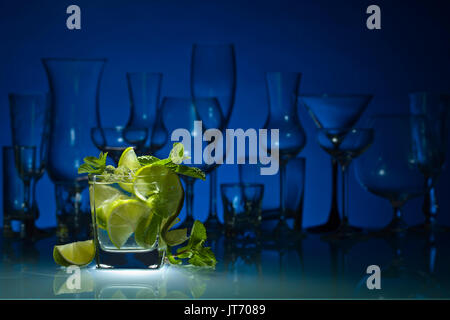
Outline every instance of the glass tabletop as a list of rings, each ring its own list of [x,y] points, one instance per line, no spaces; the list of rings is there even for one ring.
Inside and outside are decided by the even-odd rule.
[[[361,241],[349,243],[332,243],[321,240],[320,236],[310,234],[289,243],[262,242],[257,245],[234,241],[221,236],[209,243],[216,255],[218,262],[215,270],[194,267],[166,265],[158,270],[97,270],[94,263],[77,270],[60,267],[53,262],[52,252],[57,238],[50,237],[31,243],[0,237],[1,262],[0,267],[0,299],[290,299],[429,299],[450,299],[450,278],[447,274],[450,266],[450,259],[447,253],[450,243],[450,234],[438,234],[433,242],[426,235],[410,234],[395,239],[368,237]],[[368,266],[379,267],[380,289],[368,289],[374,278],[374,269]]]

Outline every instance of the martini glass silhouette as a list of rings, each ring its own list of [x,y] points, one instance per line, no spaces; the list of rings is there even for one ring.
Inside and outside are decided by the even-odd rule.
[[[341,168],[341,209],[342,219],[341,224],[337,230],[325,236],[329,240],[341,240],[354,237],[361,229],[350,225],[348,215],[348,170],[352,161],[366,151],[370,146],[373,141],[374,131],[370,128],[354,128],[343,131],[341,128],[335,129],[324,128],[319,130],[318,140],[320,147],[338,161]]]
[[[369,104],[373,96],[368,94],[319,94],[315,95],[300,95],[299,100],[306,108],[318,129],[329,128],[334,128],[335,131],[341,129],[344,136],[348,129],[353,127],[359,119]],[[338,206],[337,191],[338,162],[335,157],[331,157],[332,171],[332,191],[331,208],[326,222],[321,225],[306,229],[310,232],[315,233],[322,233],[336,231],[341,224]]]

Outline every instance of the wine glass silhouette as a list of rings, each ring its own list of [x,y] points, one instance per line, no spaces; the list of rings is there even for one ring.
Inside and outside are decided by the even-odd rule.
[[[205,98],[213,98],[217,99],[221,113],[211,113],[211,109],[197,107],[197,110],[202,120],[213,117],[218,120],[216,129],[224,130],[230,120],[234,104],[236,87],[236,66],[234,44],[194,44],[192,48],[190,81],[191,95],[194,100]],[[217,170],[212,170],[209,175],[210,181],[210,187],[209,210],[208,217],[205,223],[206,228],[215,232],[222,227],[217,216]]]
[[[205,104],[215,113],[221,114],[217,99],[213,98],[205,98],[193,100],[191,97],[164,97],[162,103],[161,109],[163,122],[165,127],[171,135],[172,140],[175,141],[181,137],[177,135],[181,130],[184,136],[182,142],[185,148],[185,156],[189,158],[183,162],[193,166],[199,168],[207,174],[217,166],[211,159],[203,159],[204,153],[203,151],[207,145],[207,141],[202,138],[204,133],[208,129],[206,125],[199,116],[196,106]],[[184,226],[191,227],[194,221],[193,214],[194,185],[195,179],[187,176],[181,176],[185,183],[186,205],[186,218],[183,223]],[[200,143],[200,153],[196,153],[196,143]],[[215,125],[212,121],[209,125],[215,128]]]
[[[269,105],[269,113],[265,124],[263,128],[269,131],[273,129],[278,130],[279,134],[279,138],[278,142],[272,143],[271,139],[268,139],[267,148],[270,153],[275,151],[279,153],[280,187],[280,211],[279,220],[274,230],[274,235],[278,238],[279,236],[292,234],[286,222],[286,205],[285,201],[286,185],[286,165],[290,159],[294,159],[299,152],[303,149],[306,143],[306,135],[298,117],[297,110],[297,99],[299,92],[301,77],[301,73],[293,72],[268,72],[266,75],[266,81]],[[274,144],[276,150],[271,149]]]
[[[415,151],[416,145],[411,132],[411,127],[414,120],[418,117],[407,115],[380,115],[371,117],[371,126],[374,130],[374,138],[372,146],[362,155],[355,162],[355,170],[358,181],[363,188],[372,193],[387,200],[391,203],[394,213],[393,217],[390,223],[376,234],[383,236],[402,234],[406,231],[407,226],[403,219],[402,210],[403,205],[410,199],[423,195],[427,189],[423,182],[423,177],[420,170],[416,152]]]

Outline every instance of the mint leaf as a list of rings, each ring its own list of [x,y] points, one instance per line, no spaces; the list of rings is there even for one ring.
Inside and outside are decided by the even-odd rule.
[[[207,179],[204,172],[198,168],[194,167],[190,167],[185,165],[176,165],[176,167],[172,166],[170,164],[166,165],[171,168],[175,173],[203,180],[203,181]]]
[[[189,240],[189,245],[194,246],[202,242],[202,241],[206,241],[207,237],[206,230],[204,226],[200,221],[196,220],[195,220],[192,228]]]
[[[144,166],[155,163],[155,162],[160,161],[160,159],[156,157],[148,155],[143,155],[145,156],[140,156],[139,155],[138,160],[141,166]]]
[[[79,174],[85,173],[92,174],[102,174],[106,167],[106,165],[107,153],[105,153],[101,152],[98,158],[91,156],[86,157],[83,159],[84,163],[79,166],[78,171]]]
[[[169,231],[168,231],[164,237],[164,241],[166,242],[168,246],[175,246],[184,243],[187,239],[188,241],[187,231],[186,227],[183,229],[177,229]]]
[[[138,224],[135,231],[135,239],[137,244],[145,248],[151,248],[156,242],[162,219],[158,215],[154,214],[145,219],[142,219]]]

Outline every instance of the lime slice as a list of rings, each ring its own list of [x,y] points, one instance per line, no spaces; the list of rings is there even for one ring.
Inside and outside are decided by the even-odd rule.
[[[135,199],[128,199],[126,200],[117,200],[110,206],[106,221],[107,231],[111,242],[119,249],[126,243],[128,239],[135,231],[138,224],[141,219],[150,215],[152,210],[145,204]]]
[[[67,244],[54,246],[53,256],[56,263],[63,266],[67,266],[74,265],[81,266],[89,264],[94,258],[95,254],[95,249],[94,245],[93,240],[87,240]]]
[[[134,147],[127,147],[123,152],[119,160],[118,165],[119,170],[122,168],[126,168],[134,172],[135,171],[142,167],[141,166],[133,148]],[[119,183],[120,187],[127,191],[131,193],[133,188],[132,183],[130,182],[123,182]]]
[[[163,165],[159,164],[150,164],[139,169],[135,174],[135,178],[133,182],[133,191],[136,196],[143,201],[145,201],[154,211],[158,215],[162,218],[167,218],[180,212],[184,201],[184,191],[178,175]]]

